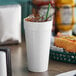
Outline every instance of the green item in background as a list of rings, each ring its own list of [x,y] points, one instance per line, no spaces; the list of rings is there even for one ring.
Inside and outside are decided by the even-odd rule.
[[[31,11],[32,7],[28,2],[33,0],[0,0],[0,5],[4,5],[15,4],[20,4],[22,8],[22,33],[24,33],[23,23],[23,19],[28,16],[28,15],[32,13],[32,9]]]
[[[51,59],[62,62],[69,63],[76,64],[76,53],[63,52],[52,50],[50,50],[50,59]]]

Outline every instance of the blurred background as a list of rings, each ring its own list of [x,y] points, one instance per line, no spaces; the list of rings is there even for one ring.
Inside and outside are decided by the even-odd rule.
[[[40,15],[43,14],[45,15],[46,12],[48,7],[49,1],[51,5],[51,6],[49,14],[53,14],[53,30],[52,31],[55,36],[57,32],[60,32],[66,35],[69,34],[67,35],[72,35],[72,34],[76,35],[76,29],[75,31],[76,27],[76,0],[65,0],[67,1],[63,0],[49,0],[51,1],[47,0],[0,0],[0,5],[7,5],[20,4],[21,6],[21,28],[22,34],[24,34],[23,21],[24,18],[33,13],[36,17],[39,13]]]
[[[32,0],[0,0],[0,5],[9,5],[16,4],[20,4],[22,8],[22,26],[23,24],[23,18],[24,18],[30,14],[32,13],[32,7],[33,6],[29,5],[29,1],[31,2]],[[22,33],[23,31],[23,25],[22,27]]]

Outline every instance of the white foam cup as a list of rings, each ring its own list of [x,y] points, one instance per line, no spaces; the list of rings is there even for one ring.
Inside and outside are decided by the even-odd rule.
[[[51,38],[52,24],[53,21],[39,22],[32,22],[28,21],[25,19],[24,20],[25,37],[26,43],[27,56],[27,60],[28,70],[34,72],[43,72],[48,70],[49,57],[50,47]]]

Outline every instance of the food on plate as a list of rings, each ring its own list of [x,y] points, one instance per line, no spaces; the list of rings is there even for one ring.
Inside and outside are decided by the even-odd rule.
[[[76,52],[76,36],[60,36],[62,35],[55,37],[54,45],[58,47],[63,48],[68,52]]]

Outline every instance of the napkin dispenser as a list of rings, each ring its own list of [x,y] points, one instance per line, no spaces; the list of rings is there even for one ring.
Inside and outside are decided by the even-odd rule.
[[[0,76],[12,76],[11,67],[11,56],[10,49],[4,48],[0,48]]]
[[[1,46],[3,44],[8,44],[21,43],[21,5],[17,4],[13,4],[9,5],[1,5],[0,8],[0,42]]]

